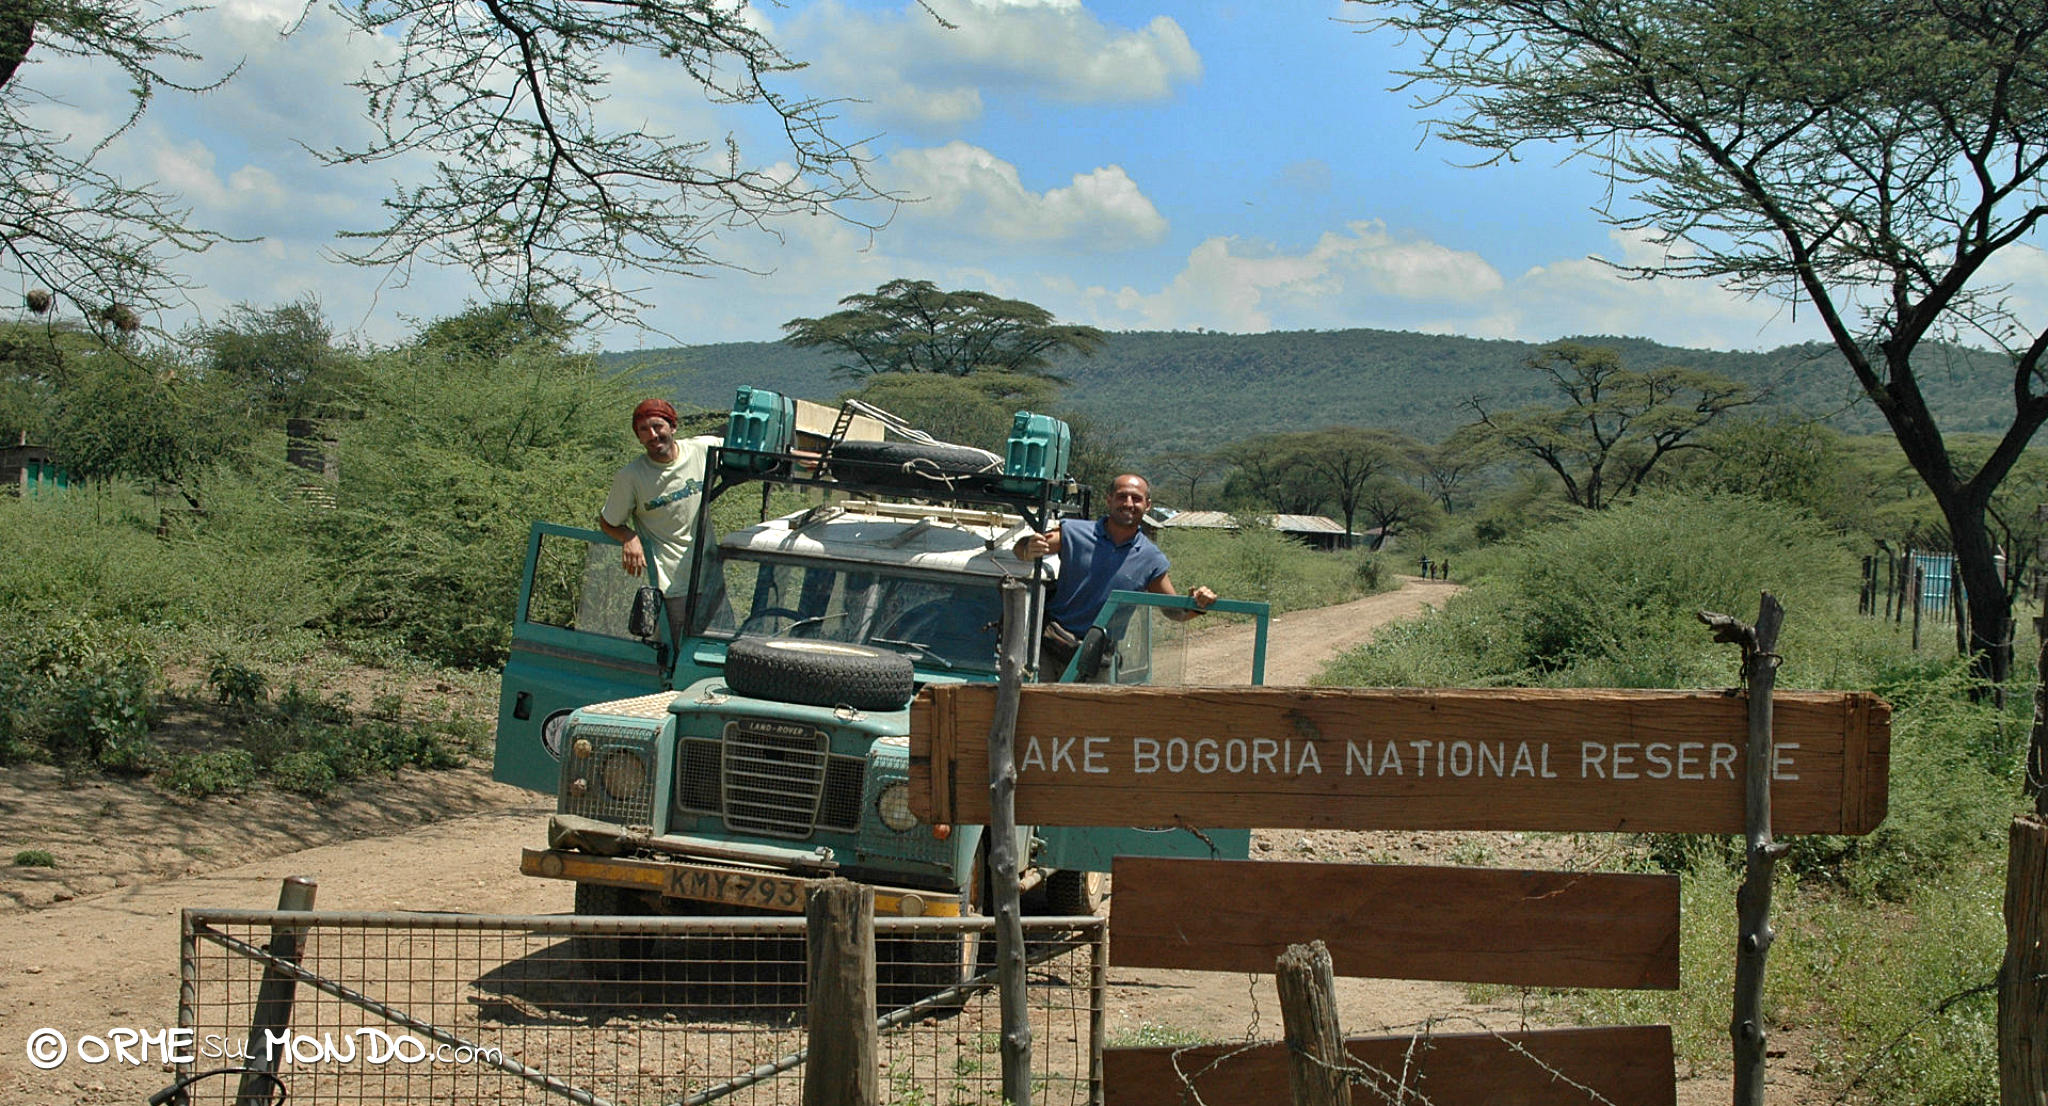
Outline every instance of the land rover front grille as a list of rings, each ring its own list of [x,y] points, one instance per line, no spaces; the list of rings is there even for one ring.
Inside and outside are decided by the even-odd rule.
[[[757,719],[741,719],[726,725],[723,771],[724,820],[730,828],[767,835],[800,838],[811,834],[820,804],[829,756],[829,737],[824,731],[801,725]]]
[[[723,816],[731,828],[784,837],[805,837],[815,828],[852,832],[859,829],[865,783],[865,757],[824,754],[822,780],[816,766],[830,739],[821,731],[763,721],[749,720],[728,724],[724,741],[693,737],[680,742],[674,803],[682,814]]]

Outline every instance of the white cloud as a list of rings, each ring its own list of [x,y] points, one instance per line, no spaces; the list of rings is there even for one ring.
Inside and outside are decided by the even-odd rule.
[[[956,141],[940,147],[897,150],[888,159],[887,186],[920,199],[904,207],[897,218],[905,225],[920,224],[947,233],[996,242],[1086,245],[1091,251],[1155,242],[1164,236],[1168,224],[1134,181],[1118,166],[1103,166],[1072,177],[1070,185],[1037,193],[1024,186],[1016,166],[979,147]]]
[[[998,87],[1070,103],[1124,103],[1162,100],[1201,75],[1201,60],[1176,20],[1160,15],[1136,30],[1108,26],[1078,3],[1017,0],[932,0],[932,13],[915,3],[887,16],[855,13],[830,0],[806,11],[789,26],[795,54],[813,62],[820,86],[866,101],[873,111],[927,125],[956,124],[980,115],[983,88]],[[940,26],[933,12],[953,26]]]
[[[1323,235],[1308,249],[1290,255],[1263,243],[1235,237],[1213,237],[1194,248],[1182,270],[1158,293],[1143,293],[1130,286],[1098,296],[1098,312],[1128,325],[1246,331],[1371,324],[1356,320],[1387,311],[1388,305],[1477,301],[1498,293],[1503,283],[1497,270],[1477,255],[1424,241],[1395,239],[1380,222],[1362,221]]]
[[[1781,303],[1745,299],[1702,281],[1633,281],[1596,259],[1568,259],[1535,267],[1509,281],[1480,254],[1392,233],[1378,221],[1359,221],[1322,235],[1309,247],[1292,252],[1240,237],[1211,237],[1194,248],[1178,270],[1153,292],[1134,285],[1081,287],[1055,278],[1046,304],[1065,317],[1113,329],[1205,329],[1239,332],[1306,329],[1374,328],[1539,342],[1574,334],[1638,335],[1676,346],[1722,349],[1768,348],[1822,337],[1809,310],[1794,314]],[[1617,257],[1645,261],[1650,245],[1639,238],[1615,234]],[[2034,259],[2048,278],[2048,254]]]
[[[1696,348],[1739,349],[1765,348],[1823,337],[1811,311],[1795,312],[1782,301],[1741,297],[1708,280],[1631,280],[1598,257],[1561,260],[1532,268],[1513,281],[1503,315],[1517,320],[1514,332],[1502,336],[1538,341],[1574,334],[1642,335],[1672,345]],[[1659,264],[1665,259],[1665,251],[1640,234],[1616,230],[1609,233],[1616,260],[1630,266]]]

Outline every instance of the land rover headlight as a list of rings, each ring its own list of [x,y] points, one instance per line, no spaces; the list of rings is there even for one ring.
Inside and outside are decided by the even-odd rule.
[[[630,801],[643,795],[648,777],[646,763],[638,752],[627,750],[614,750],[605,757],[598,775],[605,793],[615,801]]]
[[[910,830],[918,824],[918,819],[910,808],[908,783],[898,782],[890,785],[882,791],[877,802],[878,811],[885,826],[898,833]]]

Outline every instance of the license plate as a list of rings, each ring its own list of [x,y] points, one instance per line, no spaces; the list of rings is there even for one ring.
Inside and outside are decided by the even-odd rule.
[[[666,893],[669,897],[714,902],[772,910],[799,912],[805,907],[805,885],[803,881],[759,874],[688,867],[675,867],[669,872]]]

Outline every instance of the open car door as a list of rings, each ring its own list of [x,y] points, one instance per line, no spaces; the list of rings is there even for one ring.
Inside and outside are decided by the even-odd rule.
[[[1236,684],[1262,685],[1270,609],[1266,603],[1218,599],[1201,619],[1175,623],[1160,614],[1165,609],[1196,609],[1191,597],[1119,590],[1111,593],[1060,681],[1156,686],[1183,685],[1192,671],[1195,683],[1226,686]],[[1036,832],[1044,842],[1041,863],[1048,868],[1077,871],[1108,872],[1114,856],[1177,857],[1245,859],[1249,856],[1250,829],[1165,826],[1161,827],[1040,827]],[[1188,653],[1200,652],[1200,661],[1189,662]]]
[[[581,706],[660,691],[667,686],[671,635],[663,603],[639,598],[644,578],[628,576],[621,570],[619,546],[601,532],[549,523],[534,523],[530,534],[509,655],[503,674],[497,728],[494,779],[550,794],[558,787],[561,729],[570,711]],[[639,619],[633,617],[636,601],[643,607]]]

